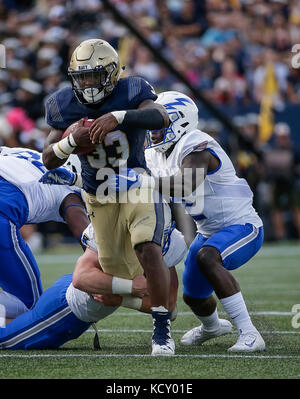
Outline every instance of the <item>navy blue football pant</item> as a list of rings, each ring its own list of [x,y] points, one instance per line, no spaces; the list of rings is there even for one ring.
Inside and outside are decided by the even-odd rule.
[[[264,231],[263,227],[258,228],[248,223],[244,225],[231,225],[220,230],[207,239],[203,235],[198,233],[190,247],[185,262],[185,267],[183,273],[183,292],[187,295],[194,298],[207,298],[213,293],[214,289],[201,272],[197,263],[197,255],[200,249],[206,246],[214,247],[219,251],[224,268],[228,270],[233,270],[238,268],[245,264],[258,252],[262,245],[264,237]]]
[[[28,215],[28,205],[25,196],[17,187],[0,177],[0,287],[5,291],[19,298],[26,306],[29,310],[34,305],[43,291],[41,282],[39,269],[35,259],[29,247],[23,239],[19,231],[20,227],[26,223]]]
[[[61,276],[49,289],[45,290],[33,308],[29,311],[24,313],[6,325],[6,328],[0,328],[0,349],[24,350],[31,349],[49,349],[58,348],[66,342],[78,337],[89,328],[92,323],[83,322],[77,318],[71,310],[66,300],[66,291],[72,281],[72,274]]]

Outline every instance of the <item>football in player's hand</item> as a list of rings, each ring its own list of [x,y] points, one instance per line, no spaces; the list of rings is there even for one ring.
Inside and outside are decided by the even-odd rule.
[[[86,133],[81,134],[87,137],[82,137],[82,140],[86,143],[84,144],[78,144],[73,153],[76,154],[86,154],[93,151],[97,145],[93,144],[92,143],[89,139],[89,134],[86,130]],[[77,127],[78,123],[78,121],[68,127],[64,132],[62,138],[64,138],[73,133]],[[94,119],[84,119],[83,126],[83,127],[88,128],[91,126],[94,121]],[[76,139],[74,141],[78,142]]]

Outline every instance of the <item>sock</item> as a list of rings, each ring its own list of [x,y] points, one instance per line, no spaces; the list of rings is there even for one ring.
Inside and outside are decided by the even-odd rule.
[[[152,309],[152,312],[157,312],[168,313],[168,310],[163,306],[157,306],[159,307],[154,307],[150,308]]]
[[[226,312],[232,320],[239,332],[239,334],[250,331],[257,331],[251,320],[245,303],[241,292],[240,292],[228,297],[220,299],[221,304]]]
[[[170,320],[171,314],[165,307],[161,306],[157,307],[152,307],[152,313],[154,328],[152,336],[152,340],[154,340],[156,344],[162,345],[166,345],[168,339],[171,339],[170,326]]]
[[[214,312],[211,315],[207,316],[202,316],[196,315],[198,319],[202,322],[204,330],[209,331],[213,331],[218,330],[220,324],[218,315],[217,308],[216,308]]]
[[[6,317],[10,319],[14,319],[15,318],[21,314],[28,311],[28,309],[24,303],[15,296],[11,294],[1,290],[0,295],[0,304],[1,304],[5,307],[6,311]]]

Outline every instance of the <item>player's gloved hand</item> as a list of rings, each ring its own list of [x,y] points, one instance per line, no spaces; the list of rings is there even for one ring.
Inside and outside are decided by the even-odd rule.
[[[123,168],[121,169],[120,170],[120,174],[115,174],[109,177],[107,181],[107,185],[113,190],[119,192],[128,190],[134,186],[134,188],[138,188],[142,185],[139,179],[139,174],[132,169],[128,168]]]
[[[128,190],[131,188],[137,188],[149,186],[154,186],[154,182],[153,177],[137,173],[134,169],[128,168],[120,168],[120,174],[117,174],[110,176],[106,183],[109,187],[115,191],[119,192]]]
[[[86,247],[96,252],[98,252],[97,243],[96,245],[96,240],[93,227],[91,223],[90,223],[83,232],[80,237],[80,242]]]
[[[57,169],[50,170],[45,173],[40,179],[39,182],[44,183],[42,184],[59,185],[70,185],[70,186],[74,185],[77,179],[77,174],[65,168],[55,168]]]

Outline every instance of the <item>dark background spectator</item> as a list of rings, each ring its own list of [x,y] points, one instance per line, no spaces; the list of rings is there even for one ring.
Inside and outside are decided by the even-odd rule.
[[[300,96],[300,69],[293,68],[291,62],[293,44],[300,43],[300,8],[298,0],[202,0],[110,0],[122,13],[189,81],[240,127],[241,133],[253,142],[255,147],[263,150],[265,163],[243,147],[242,141],[227,130],[198,102],[201,129],[213,135],[229,153],[240,175],[247,178],[255,194],[255,205],[266,221],[266,239],[300,238],[299,195],[299,164],[295,152],[300,143],[298,127]],[[124,74],[138,74],[147,79],[157,91],[178,90],[194,97],[186,87],[163,66],[159,64],[153,55],[123,26],[106,10],[101,0],[29,0],[23,1],[3,0],[0,5],[0,39],[6,50],[6,68],[0,71],[0,145],[23,146],[40,150],[49,131],[44,122],[44,99],[58,88],[70,83],[67,74],[69,58],[75,47],[83,40],[94,37],[100,37],[110,42],[119,52],[122,64],[127,66]],[[273,71],[274,91],[271,97],[271,111],[274,119],[273,127],[267,137],[261,135],[261,103],[266,93],[266,84],[269,68]],[[291,166],[285,165],[290,172],[286,180],[277,180],[269,174],[270,164],[277,150],[279,169],[283,170],[284,154],[293,152]],[[279,123],[286,123],[290,146],[285,148],[279,147],[278,130]],[[289,198],[282,214],[278,210],[284,196]],[[45,233],[54,231],[57,226],[37,228]],[[68,237],[68,232],[60,225],[59,230]],[[283,230],[283,219],[288,222],[287,229]]]

